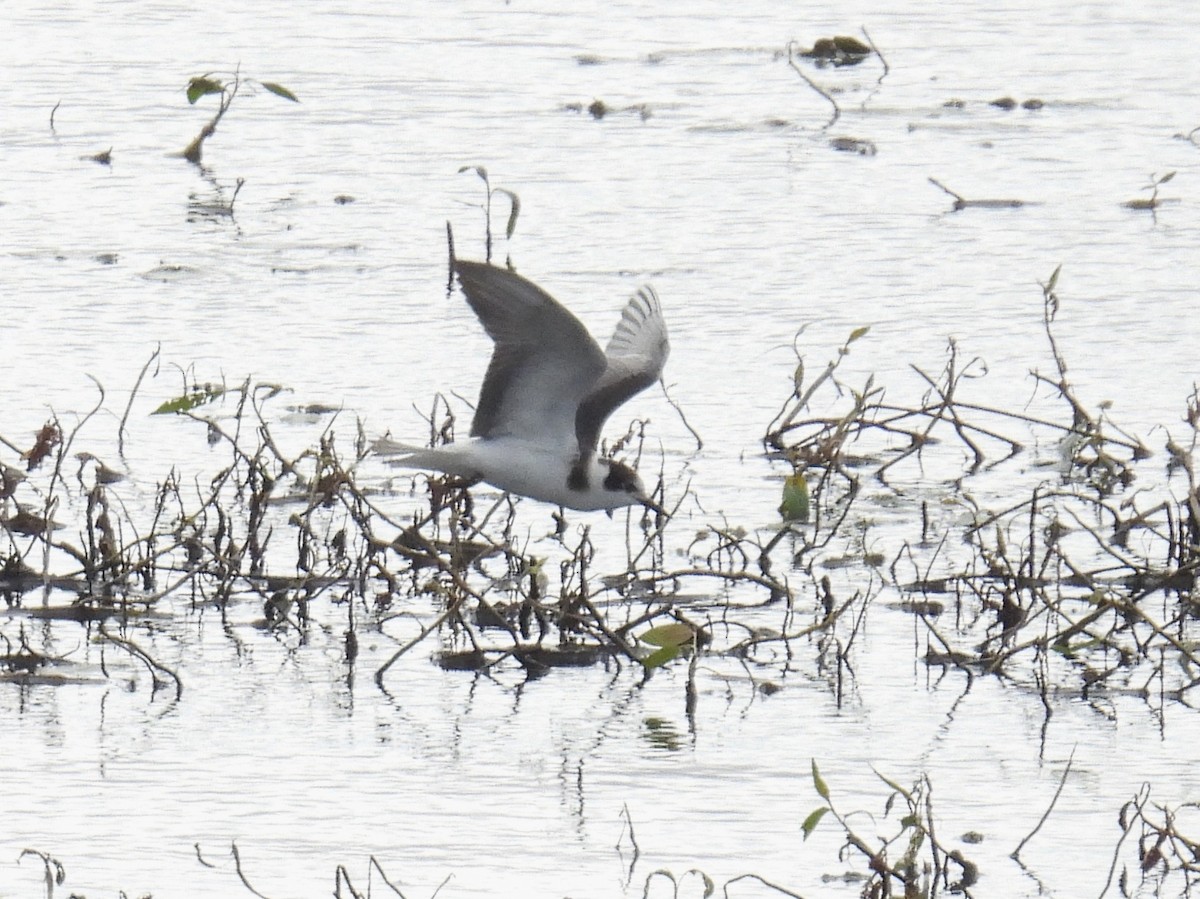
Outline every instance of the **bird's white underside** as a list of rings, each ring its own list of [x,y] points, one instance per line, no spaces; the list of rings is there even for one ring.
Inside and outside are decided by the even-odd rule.
[[[568,484],[574,457],[569,447],[545,445],[510,437],[498,437],[486,439],[473,439],[432,448],[411,447],[400,444],[377,444],[376,449],[394,465],[411,468],[432,469],[465,478],[479,478],[506,492],[581,511],[611,510],[639,503],[646,497],[641,488],[634,493],[605,489],[604,482],[609,473],[608,465],[596,458],[589,459],[587,486],[581,490],[571,489]]]

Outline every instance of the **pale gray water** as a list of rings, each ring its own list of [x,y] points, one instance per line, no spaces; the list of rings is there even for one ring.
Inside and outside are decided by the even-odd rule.
[[[80,441],[108,458],[129,388],[159,342],[164,370],[142,387],[129,427],[130,503],[146,502],[172,465],[190,478],[219,467],[195,424],[146,414],[181,388],[173,363],[206,380],[256,378],[290,387],[286,402],[345,404],[345,441],[358,415],[372,433],[425,436],[419,414],[438,390],[474,397],[488,344],[460,297],[445,297],[445,221],[452,221],[461,256],[482,256],[482,182],[458,167],[479,164],[523,202],[515,237],[496,250],[573,307],[603,340],[628,293],[650,280],[662,296],[674,344],[666,381],[706,445],[700,454],[661,394],[650,390],[627,409],[652,421],[648,446],[663,445],[669,490],[697,494],[672,526],[676,548],[719,516],[750,529],[775,520],[781,470],[761,459],[760,437],[789,390],[795,329],[812,321],[801,345],[814,372],[856,326],[872,326],[845,364],[850,384],[875,371],[898,400],[921,392],[908,364],[939,370],[948,336],[990,365],[979,399],[1019,409],[1035,393],[1028,368],[1047,370],[1039,286],[1061,262],[1059,338],[1080,394],[1161,450],[1163,424],[1178,430],[1195,371],[1199,148],[1173,136],[1200,125],[1199,9],[1184,3],[1138,12],[1120,3],[904,5],[884,14],[868,3],[812,11],[777,3],[531,5],[514,3],[205,4],[8,4],[0,14],[0,193],[3,437],[24,446],[52,410],[72,420],[95,403],[94,375],[110,396]],[[254,629],[257,605],[236,612],[226,631],[214,612],[189,613],[138,634],[187,684],[181,703],[151,693],[143,670],[109,648],[113,676],[88,686],[0,688],[5,825],[0,831],[0,893],[38,896],[42,871],[19,851],[37,847],[67,864],[67,889],[90,895],[245,895],[225,852],[236,839],[249,880],[267,896],[324,894],[339,863],[363,886],[371,853],[409,896],[443,895],[638,896],[649,872],[700,867],[719,882],[750,870],[805,895],[857,895],[857,886],[820,882],[845,870],[832,821],[802,844],[798,825],[818,801],[807,772],[816,757],[841,806],[881,812],[885,790],[870,767],[906,784],[928,772],[944,840],[975,829],[988,839],[965,849],[984,874],[974,896],[1097,895],[1117,841],[1116,810],[1147,780],[1166,804],[1200,800],[1190,768],[1200,728],[1191,709],[1169,702],[1160,717],[1139,698],[1058,699],[1043,739],[1044,707],[1033,692],[928,672],[909,616],[888,615],[884,590],[857,642],[854,679],[840,710],[813,646],[752,672],[787,686],[763,698],[732,662],[702,663],[694,736],[683,713],[686,665],[661,671],[642,689],[632,675],[568,669],[523,686],[519,672],[492,681],[440,670],[415,653],[389,674],[387,696],[370,679],[395,639],[367,633],[352,683],[340,654],[345,609],[323,610],[306,646]],[[186,78],[239,64],[245,76],[287,84],[303,102],[241,95],[204,150],[208,173],[227,193],[245,177],[234,221],[189,216],[189,203],[215,200],[214,184],[174,157],[212,113],[212,98],[187,106]],[[844,115],[824,133],[830,109],[776,54],[865,24],[892,69],[805,70],[838,93]],[[1074,770],[1053,818],[1024,853],[1031,877],[1006,858],[1044,811],[1073,748]],[[955,212],[929,176],[970,198],[1021,198],[1037,206]],[[1122,208],[1151,178],[1175,170],[1157,216]],[[602,553],[620,560],[621,523],[586,517]],[[600,99],[615,109],[645,103],[652,115],[616,111],[600,121],[564,107]],[[279,439],[298,452],[323,423],[278,425]],[[871,140],[879,153],[866,158],[829,149],[830,135]],[[529,503],[520,520],[534,542],[549,528],[548,510]],[[889,560],[905,537],[883,520],[871,536]],[[55,649],[101,662],[79,627]],[[631,874],[621,819],[627,805],[642,854]],[[679,735],[680,752],[666,752],[650,737],[654,718]],[[1041,98],[1044,109],[1000,111],[987,100]],[[844,592],[867,585],[865,571],[839,572]],[[111,168],[80,159],[112,146]],[[200,866],[194,844],[221,870]]]

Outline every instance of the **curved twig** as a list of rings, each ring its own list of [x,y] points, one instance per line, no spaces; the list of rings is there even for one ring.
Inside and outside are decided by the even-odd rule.
[[[830,103],[833,108],[833,114],[830,120],[819,130],[824,131],[831,127],[840,117],[841,111],[837,102],[830,94],[818,85],[796,64],[794,57],[795,41],[789,41],[787,48],[787,57],[789,65],[809,87]]]

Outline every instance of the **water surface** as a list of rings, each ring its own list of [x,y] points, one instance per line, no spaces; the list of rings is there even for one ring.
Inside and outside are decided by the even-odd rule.
[[[4,439],[23,448],[52,413],[71,426],[107,391],[103,410],[80,431],[79,446],[114,462],[117,427],[141,367],[158,346],[162,357],[136,395],[127,429],[125,502],[144,513],[169,471],[200,484],[226,463],[194,422],[148,415],[189,379],[276,382],[291,391],[268,406],[278,441],[297,454],[329,424],[288,417],[289,403],[344,406],[334,430],[345,449],[356,429],[421,438],[434,392],[473,398],[489,347],[465,303],[445,291],[446,222],[464,258],[484,255],[483,182],[460,166],[481,165],[523,204],[515,234],[495,251],[566,301],[603,341],[627,295],[650,281],[663,299],[674,345],[666,379],[703,449],[659,391],[649,391],[621,412],[649,420],[647,448],[673,496],[693,493],[667,531],[669,564],[706,525],[764,527],[775,521],[784,466],[762,458],[761,436],[791,389],[794,335],[812,373],[824,366],[855,327],[871,326],[842,364],[845,383],[860,387],[872,372],[898,402],[914,403],[926,387],[911,366],[937,373],[949,338],[988,367],[972,398],[1009,409],[1065,414],[1027,372],[1050,372],[1040,286],[1060,264],[1058,337],[1076,390],[1158,451],[1139,483],[1162,489],[1164,425],[1179,437],[1194,378],[1198,147],[1176,136],[1196,127],[1198,11],[1185,3],[1138,13],[1120,4],[907,6],[885,13],[858,3],[812,15],[773,3],[535,5],[512,2],[190,7],[166,2],[7,8],[0,46],[12,74],[0,87]],[[805,895],[857,895],[857,884],[821,881],[857,865],[837,859],[843,835],[830,820],[802,842],[799,823],[819,803],[808,772],[816,758],[840,807],[881,813],[887,791],[871,768],[905,784],[930,776],[941,839],[977,830],[985,842],[962,847],[984,876],[973,895],[1099,894],[1118,838],[1117,811],[1146,781],[1171,806],[1198,799],[1189,770],[1198,727],[1187,704],[1065,690],[1044,705],[1034,689],[927,668],[925,631],[889,604],[900,597],[889,577],[857,565],[830,571],[841,597],[861,588],[874,596],[841,690],[816,639],[756,665],[701,659],[695,714],[686,715],[687,663],[669,665],[646,683],[628,669],[559,670],[530,683],[512,666],[489,678],[437,669],[426,650],[404,658],[378,690],[371,675],[403,638],[405,621],[360,628],[361,656],[352,668],[343,655],[348,609],[324,602],[304,638],[260,629],[261,602],[247,600],[224,615],[182,594],[133,635],[185,681],[182,700],[152,689],[144,668],[82,628],[49,627],[16,613],[2,625],[9,642],[40,630],[57,652],[93,666],[94,684],[0,689],[7,826],[0,836],[0,883],[12,895],[38,895],[42,871],[19,851],[30,846],[62,859],[76,893],[229,896],[242,891],[227,850],[236,840],[248,880],[265,895],[315,894],[345,865],[361,889],[371,854],[409,895],[487,895],[639,896],[651,871],[702,869],[719,883],[749,871]],[[189,108],[182,90],[191,75],[237,67],[247,77],[287,84],[303,101],[295,106],[262,91],[239,98],[206,147],[203,171],[173,157],[213,113],[212,97]],[[954,458],[898,471],[899,499],[860,512],[871,549],[890,559],[913,534],[914,495],[941,496],[963,465]],[[787,66],[785,47],[865,26],[889,64],[805,71],[839,101],[841,118]],[[572,534],[589,524],[605,571],[620,570],[626,532],[619,519],[571,515]],[[1026,873],[1006,857],[1048,805],[1072,751],[1074,767],[1052,819],[1024,852]],[[422,504],[371,461],[359,471],[395,515]],[[995,506],[1033,471],[1033,452],[980,483]],[[523,539],[549,554],[550,509],[524,502],[518,512]],[[952,211],[930,176],[966,197],[1021,199],[1022,208]],[[1171,170],[1157,214],[1122,207]],[[794,572],[800,617],[819,605],[810,576]],[[244,177],[233,218],[195,211],[230,194]],[[832,150],[832,136],[871,142],[873,156]],[[1040,110],[990,106],[1000,96],[1044,101]],[[747,620],[778,629],[785,613],[768,607]],[[585,109],[598,98],[612,111],[597,121]],[[111,166],[84,158],[112,147]],[[496,196],[497,234],[509,210]],[[454,399],[462,433],[470,408]]]

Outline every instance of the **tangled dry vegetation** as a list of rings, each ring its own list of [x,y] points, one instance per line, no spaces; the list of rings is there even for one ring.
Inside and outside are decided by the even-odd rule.
[[[1053,331],[1059,308],[1056,271],[1043,288],[1044,325],[1054,372],[1031,372],[1038,388],[1056,398],[1062,417],[1042,419],[972,401],[967,394],[985,371],[980,360],[963,361],[952,340],[943,369],[935,375],[913,368],[929,388],[916,403],[893,404],[871,377],[859,389],[836,383],[836,372],[857,332],[824,371],[809,381],[801,359],[793,398],[770,428],[766,443],[812,484],[814,523],[807,547],[843,528],[851,506],[890,495],[917,496],[907,514],[913,532],[890,559],[878,560],[925,628],[927,664],[964,671],[968,678],[986,674],[1035,688],[1043,697],[1066,690],[1086,697],[1102,690],[1131,692],[1157,704],[1173,699],[1190,705],[1199,676],[1194,591],[1200,548],[1200,507],[1194,463],[1200,414],[1200,392],[1185,400],[1182,437],[1167,431],[1165,473],[1148,446],[1113,423],[1103,407],[1092,411],[1075,393]],[[818,416],[808,414],[815,393],[838,389],[844,413]],[[1053,450],[1024,471],[1014,473],[1010,460],[1027,453],[1030,439]],[[927,481],[924,468],[954,469],[956,458],[962,474],[943,483]],[[920,491],[906,467],[917,468]]]
[[[518,501],[506,496],[486,502],[451,478],[362,473],[375,460],[360,425],[347,446],[340,445],[334,409],[299,409],[329,420],[316,444],[291,454],[278,441],[270,404],[280,402],[278,386],[245,382],[235,388],[195,383],[155,412],[188,419],[203,431],[221,465],[213,474],[197,475],[174,470],[154,488],[153,499],[80,445],[105,396],[69,430],[57,416],[48,421],[29,446],[2,438],[11,455],[4,463],[0,588],[12,613],[3,622],[5,677],[24,682],[70,682],[75,661],[55,653],[52,624],[82,624],[100,644],[124,650],[145,666],[155,685],[182,694],[184,680],[138,639],[139,623],[158,615],[260,604],[266,625],[280,636],[305,632],[314,618],[344,616],[345,660],[353,665],[363,627],[393,636],[398,648],[374,673],[383,688],[393,662],[420,645],[445,668],[489,672],[516,666],[530,676],[564,665],[629,665],[647,673],[681,655],[712,644],[719,630],[725,639],[718,651],[733,657],[754,655],[762,634],[739,621],[739,608],[776,607],[790,621],[799,595],[784,576],[773,575],[761,546],[750,550],[751,538],[714,527],[694,536],[685,567],[667,567],[665,522],[651,513],[628,520],[625,564],[620,570],[596,572],[590,526],[573,526],[560,514],[545,540],[532,541],[516,532]],[[827,594],[808,624],[779,631],[772,639],[784,640],[831,629],[854,598],[835,603]],[[439,399],[429,417],[430,441],[453,440],[455,418]],[[641,427],[636,425],[615,449],[641,454]],[[711,581],[738,589],[738,598],[708,586]],[[424,500],[414,504],[407,495],[424,491]],[[688,598],[688,584],[707,582]]]
[[[600,570],[589,524],[557,515],[546,539],[517,532],[517,499],[489,499],[446,477],[395,478],[372,457],[361,424],[347,437],[335,409],[300,408],[327,423],[314,445],[290,454],[276,438],[280,387],[248,381],[231,388],[196,383],[155,412],[185,419],[204,431],[220,466],[210,475],[174,470],[154,487],[153,501],[81,444],[106,395],[69,429],[54,416],[30,442],[0,436],[9,458],[0,461],[0,589],[11,612],[0,625],[4,673],[15,680],[69,674],[71,661],[44,650],[32,621],[78,621],[95,636],[138,657],[159,685],[183,683],[135,642],[137,622],[149,613],[254,602],[277,632],[304,631],[319,601],[345,614],[345,657],[353,663],[361,629],[382,629],[397,640],[396,653],[374,673],[382,686],[395,659],[436,635],[435,657],[446,668],[491,671],[514,665],[535,676],[559,665],[608,664],[649,672],[683,655],[694,670],[697,658],[734,660],[749,673],[793,656],[800,641],[842,675],[861,619],[882,588],[897,590],[927,631],[927,664],[1010,679],[1040,691],[1129,690],[1150,699],[1188,703],[1200,676],[1193,625],[1200,501],[1193,461],[1200,424],[1200,392],[1186,400],[1184,433],[1165,440],[1167,473],[1155,488],[1139,483],[1139,468],[1160,465],[1146,445],[1076,397],[1054,337],[1057,271],[1044,288],[1044,325],[1055,370],[1033,377],[1060,402],[1061,421],[975,403],[969,395],[985,371],[951,342],[940,373],[916,372],[928,387],[913,403],[893,403],[871,376],[858,388],[840,381],[839,367],[866,329],[858,330],[815,377],[799,354],[791,394],[764,435],[768,455],[789,462],[807,508],[776,529],[753,533],[724,521],[699,528],[644,512],[627,518],[624,560]],[[899,549],[886,559],[865,548],[862,515],[903,500]],[[430,442],[452,440],[456,422],[449,406],[439,398],[428,415]],[[1054,450],[1025,469],[1020,493],[1006,464],[1025,454],[1031,439]],[[640,459],[645,428],[637,421],[613,449]],[[659,498],[678,510],[689,497],[666,495],[660,478]],[[849,563],[868,577],[830,577]],[[1003,493],[992,486],[997,471],[1006,477]],[[123,451],[126,419],[115,441]]]
[[[780,527],[754,533],[724,521],[695,528],[682,513],[668,521],[647,510],[628,514],[623,558],[615,563],[593,544],[590,526],[557,514],[547,535],[531,539],[518,500],[476,492],[450,478],[388,472],[373,455],[362,426],[341,428],[337,409],[290,407],[324,424],[318,440],[296,453],[278,440],[280,387],[247,381],[233,388],[195,383],[155,412],[204,433],[219,464],[208,474],[173,470],[150,491],[136,486],[83,446],[106,395],[69,427],[56,415],[30,440],[0,434],[0,590],[10,613],[0,619],[0,675],[18,683],[69,684],[84,676],[71,653],[58,653],[64,628],[84,629],[88,645],[124,655],[148,672],[153,688],[182,696],[186,677],[157,658],[146,622],[205,609],[261,608],[263,628],[284,639],[339,619],[346,665],[355,666],[361,634],[381,631],[395,642],[374,667],[375,681],[386,691],[395,661],[418,650],[445,668],[488,676],[540,676],[560,666],[601,665],[649,678],[662,665],[682,665],[687,713],[695,711],[699,670],[770,693],[804,655],[838,695],[853,671],[853,646],[873,602],[887,589],[920,625],[925,664],[972,680],[987,675],[1038,693],[1050,716],[1052,696],[1132,693],[1153,706],[1191,703],[1200,677],[1194,592],[1200,542],[1200,490],[1193,464],[1200,430],[1200,391],[1188,398],[1161,456],[1077,396],[1055,338],[1057,270],[1043,287],[1044,328],[1053,370],[1032,372],[1038,391],[1061,412],[1057,418],[998,408],[971,399],[986,371],[951,342],[940,372],[913,369],[926,387],[914,402],[892,402],[872,376],[851,387],[839,369],[866,329],[855,331],[825,367],[814,372],[798,351],[791,392],[762,438],[768,455],[792,469],[787,483],[803,502],[784,501]],[[919,852],[929,852],[943,887],[967,891],[974,867],[929,838],[895,858],[847,829],[848,847],[863,854],[870,896],[920,888]],[[1147,796],[1134,799],[1122,814],[1122,834],[1141,830],[1137,866],[1195,880],[1195,843],[1180,832],[1175,810],[1149,804]],[[895,548],[886,556],[872,550],[861,522],[889,507]],[[430,443],[453,440],[456,420],[440,397],[427,416]],[[613,449],[640,459],[646,430],[637,421]],[[690,487],[675,496],[660,477],[658,499],[676,512],[690,499]],[[121,454],[140,376],[125,406],[115,442]],[[892,785],[906,802],[920,804],[923,786],[906,791]]]

